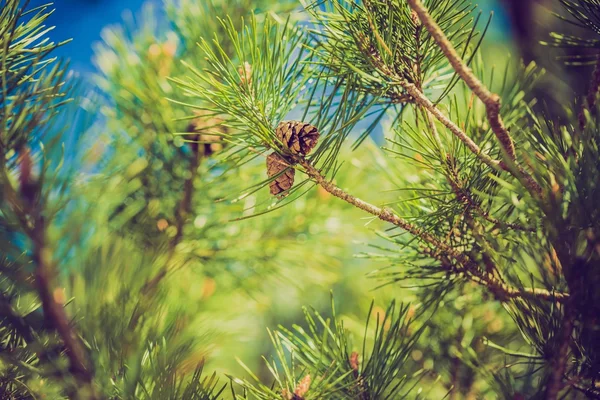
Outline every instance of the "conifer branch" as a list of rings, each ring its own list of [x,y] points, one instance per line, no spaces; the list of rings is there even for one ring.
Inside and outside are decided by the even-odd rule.
[[[569,298],[568,294],[536,288],[526,288],[520,289],[508,286],[490,273],[483,272],[478,268],[477,263],[465,254],[457,251],[437,237],[417,227],[398,216],[389,208],[381,208],[366,202],[346,192],[324,177],[310,162],[303,158],[296,157],[295,161],[304,168],[306,174],[325,190],[334,196],[339,198],[354,206],[375,216],[382,220],[399,227],[415,236],[432,246],[435,250],[424,250],[427,254],[445,263],[449,272],[463,272],[467,274],[470,280],[485,286],[501,300],[504,301],[513,298],[535,298],[562,303]],[[458,270],[448,259],[454,259],[461,266]]]
[[[36,284],[46,319],[50,322],[61,338],[65,347],[67,355],[70,361],[71,371],[78,380],[87,386],[90,391],[93,378],[92,367],[88,359],[85,349],[81,340],[71,325],[68,317],[65,312],[63,305],[56,301],[54,294],[54,282],[55,267],[51,260],[50,249],[47,247],[45,237],[45,222],[43,216],[38,215],[34,223],[34,228],[31,237],[33,244],[33,259],[36,265]]]
[[[51,250],[47,247],[46,234],[46,221],[38,201],[39,183],[32,179],[31,172],[32,166],[28,149],[24,149],[20,158],[21,171],[19,176],[21,186],[20,194],[15,190],[7,179],[6,170],[2,168],[4,178],[2,189],[8,199],[13,212],[22,223],[27,223],[23,227],[25,233],[32,242],[32,256],[35,266],[35,286],[41,301],[44,317],[58,334],[62,341],[70,364],[70,371],[83,386],[88,395],[90,400],[96,399],[93,387],[93,371],[84,346],[76,331],[72,326],[63,306],[54,298],[56,268],[51,258]],[[23,337],[30,340],[32,336],[28,335]],[[28,188],[26,193],[23,188]]]
[[[514,142],[510,134],[504,125],[500,113],[500,109],[501,99],[497,94],[493,93],[475,76],[471,70],[461,58],[452,44],[424,6],[420,0],[407,0],[408,4],[417,15],[420,21],[430,33],[456,72],[467,85],[484,104],[486,109],[487,116],[490,126],[508,159],[516,166],[518,174],[522,176],[524,183],[533,194],[539,195],[542,191],[539,185],[522,167],[518,166],[515,149]],[[505,166],[502,165],[503,169],[511,170]]]
[[[419,90],[415,85],[405,80],[401,80],[397,82],[414,98],[415,102],[424,108],[430,113],[456,136],[460,141],[464,143],[469,150],[473,153],[484,163],[495,170],[503,169],[500,161],[494,159],[487,154],[457,125],[439,110],[424,93]]]
[[[473,153],[484,163],[495,170],[499,170],[505,168],[499,160],[495,160],[487,154],[457,125],[449,118],[440,111],[418,86],[399,75],[385,64],[381,56],[373,46],[368,51],[372,58],[373,63],[378,67],[381,72],[390,78],[393,83],[400,86],[407,92],[405,96],[415,103],[424,108],[426,112],[431,114],[447,128],[453,134]]]
[[[484,103],[490,124],[493,131],[504,149],[510,160],[516,161],[515,147],[512,138],[504,125],[501,117],[499,113],[500,107],[500,97],[492,92],[473,74],[471,70],[461,58],[452,44],[429,13],[420,0],[407,0],[409,5],[432,36],[454,69],[461,78],[480,100]]]
[[[502,221],[490,215],[488,211],[483,210],[479,204],[474,200],[470,191],[462,184],[458,175],[458,171],[454,163],[457,161],[447,158],[447,163],[449,172],[446,176],[447,180],[458,200],[463,203],[481,217],[492,224],[515,230],[533,232],[536,230],[529,227],[525,227],[519,224]]]

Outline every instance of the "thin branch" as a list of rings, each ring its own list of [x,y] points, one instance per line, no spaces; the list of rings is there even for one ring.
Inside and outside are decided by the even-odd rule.
[[[496,170],[503,169],[500,161],[495,160],[488,155],[459,127],[439,110],[415,85],[403,79],[403,80],[396,81],[414,98],[416,103],[422,106],[455,135],[459,140],[465,144],[467,148],[479,158],[483,162],[490,167]]]
[[[91,400],[96,398],[93,386],[93,370],[82,341],[72,326],[63,306],[54,298],[54,279],[56,272],[55,266],[51,259],[51,252],[46,243],[46,222],[35,194],[39,188],[32,192],[18,194],[9,181],[5,179],[0,187],[9,195],[9,204],[18,219],[24,223],[23,227],[32,244],[32,256],[35,266],[35,285],[42,304],[44,317],[56,331],[63,342],[70,365],[70,371],[85,388]],[[29,159],[20,160],[21,167],[20,176],[21,189],[26,188],[30,190],[39,184],[32,179],[30,172],[31,164]],[[6,170],[1,168],[2,176],[6,177]],[[25,151],[25,158],[29,157],[29,152]]]
[[[524,183],[531,192],[539,195],[542,191],[536,181],[522,168],[518,166],[514,143],[512,138],[505,126],[500,115],[500,107],[501,99],[497,94],[493,93],[475,76],[471,70],[461,58],[452,44],[432,17],[420,0],[407,0],[408,4],[417,15],[421,22],[430,33],[456,72],[467,85],[484,104],[486,109],[487,116],[490,126],[508,159],[517,167],[517,172],[522,176]]]
[[[490,126],[510,159],[515,163],[516,157],[514,143],[508,131],[505,127],[499,113],[500,107],[500,97],[492,92],[475,76],[471,70],[461,58],[452,44],[428,12],[420,0],[407,0],[409,5],[419,18],[421,22],[430,33],[454,69],[461,78],[475,94],[485,105]]]
[[[406,91],[411,102],[414,102],[423,107],[425,111],[431,114],[456,136],[473,153],[483,162],[490,167],[496,170],[501,170],[505,168],[499,160],[495,160],[488,155],[457,125],[440,111],[418,87],[418,86],[402,77],[386,65],[377,50],[373,47],[369,47],[367,53],[371,55],[373,64],[395,84],[401,87]]]
[[[463,203],[481,217],[493,224],[511,229],[530,232],[534,232],[536,230],[529,227],[525,227],[518,224],[502,221],[490,215],[488,211],[483,210],[479,204],[474,200],[470,191],[462,185],[459,178],[457,168],[449,158],[447,162],[450,174],[446,176],[447,180],[456,196],[458,200]]]
[[[569,294],[548,291],[544,289],[532,288],[519,289],[511,287],[500,281],[491,274],[479,270],[476,263],[463,253],[457,251],[438,238],[408,222],[395,214],[388,207],[380,208],[364,201],[344,191],[328,180],[306,159],[297,157],[295,161],[303,167],[307,175],[330,194],[343,200],[354,206],[375,216],[382,220],[399,227],[417,237],[432,246],[431,255],[439,257],[440,253],[447,257],[456,260],[461,267],[457,272],[465,272],[471,280],[485,286],[502,300],[513,298],[538,298],[550,301],[563,302],[569,298]]]

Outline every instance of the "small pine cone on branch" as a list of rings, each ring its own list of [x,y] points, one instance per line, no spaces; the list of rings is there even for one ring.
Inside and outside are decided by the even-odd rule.
[[[287,192],[292,186],[294,182],[295,171],[285,159],[279,154],[274,152],[267,157],[267,174],[269,178],[274,178],[269,185],[271,194],[280,198],[287,196]]]
[[[202,149],[202,155],[208,157],[224,148],[224,144],[221,136],[217,133],[227,134],[228,129],[224,125],[224,121],[221,117],[212,115],[206,111],[202,110],[197,112],[196,113],[198,117],[191,121],[186,129],[186,132],[191,133],[198,133],[191,137],[190,145],[193,151],[197,153],[199,149]]]
[[[298,121],[283,121],[276,127],[276,135],[283,145],[285,149],[289,150],[292,154],[304,156],[310,153],[317,143],[319,136],[317,128],[310,124]]]

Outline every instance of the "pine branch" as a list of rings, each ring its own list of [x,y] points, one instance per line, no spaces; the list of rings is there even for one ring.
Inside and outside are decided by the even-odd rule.
[[[492,93],[473,73],[460,57],[452,44],[429,13],[420,0],[407,0],[409,5],[415,12],[422,23],[430,33],[454,69],[461,78],[473,92],[485,104],[488,119],[491,128],[497,138],[510,162],[516,166],[520,175],[524,178],[524,183],[530,192],[539,196],[542,191],[540,186],[524,169],[518,166],[513,139],[504,124],[500,115],[500,97],[496,94]]]
[[[505,227],[511,229],[523,231],[534,232],[535,229],[517,224],[502,221],[490,215],[488,211],[483,210],[479,204],[474,200],[470,191],[463,186],[458,175],[458,171],[455,164],[456,160],[451,160],[447,157],[447,161],[449,172],[446,176],[447,180],[456,196],[458,200],[465,204],[469,209],[475,211],[475,213],[487,221],[495,225]]]
[[[418,86],[399,75],[385,64],[377,49],[373,48],[368,52],[372,58],[374,63],[382,73],[386,75],[393,83],[403,88],[407,93],[411,100],[422,107],[439,121],[453,134],[473,153],[484,163],[495,170],[503,169],[503,165],[499,160],[495,160],[484,152],[464,131],[449,118],[440,111]]]
[[[466,65],[456,51],[454,47],[423,5],[420,0],[407,0],[409,5],[417,15],[422,23],[430,33],[437,43],[454,69],[457,73],[475,94],[485,105],[489,121],[491,127],[510,159],[515,163],[516,159],[514,144],[509,132],[505,128],[499,113],[500,107],[500,97],[496,94],[492,93],[473,73],[470,68]]]
[[[87,357],[86,351],[81,340],[71,325],[63,305],[57,302],[54,296],[54,292],[55,286],[53,282],[55,272],[55,268],[51,260],[51,250],[46,246],[45,231],[45,221],[43,216],[38,215],[35,221],[31,239],[33,243],[33,259],[36,265],[36,284],[46,319],[50,322],[61,338],[66,350],[67,355],[70,361],[71,371],[76,378],[87,386],[90,391],[93,378],[92,367]],[[90,399],[97,398],[93,394]]]
[[[426,97],[424,93],[419,90],[415,85],[405,80],[401,80],[396,82],[403,87],[415,100],[415,102],[424,108],[430,113],[456,136],[459,140],[465,144],[467,148],[479,158],[484,163],[495,170],[500,170],[502,168],[501,162],[492,158],[483,151],[462,129],[446,116]]]
[[[446,263],[445,267],[451,272],[463,272],[468,273],[469,279],[486,287],[502,301],[514,298],[535,298],[562,303],[569,298],[568,294],[536,288],[526,288],[520,289],[509,286],[489,273],[482,272],[478,267],[476,262],[463,253],[457,251],[436,237],[411,224],[395,214],[388,208],[380,208],[364,201],[344,191],[328,180],[308,161],[302,158],[295,158],[296,162],[303,167],[308,176],[329,193],[349,203],[356,207],[405,230],[428,244],[436,250],[425,250],[431,256]],[[455,259],[462,268],[458,271],[448,259]]]
[[[7,179],[2,183],[2,188],[10,200],[9,204],[20,221],[27,223],[23,227],[25,233],[32,242],[32,256],[35,266],[35,285],[42,304],[45,318],[57,332],[63,343],[70,363],[70,371],[81,384],[92,400],[96,398],[92,384],[93,378],[92,366],[88,358],[83,343],[75,330],[71,325],[63,305],[56,301],[54,294],[55,287],[54,280],[56,269],[51,259],[51,249],[48,248],[46,238],[46,221],[39,200],[39,182],[34,181],[31,175],[32,164],[28,150],[24,148],[20,157],[21,170],[19,175],[21,186],[18,194]],[[6,170],[2,167],[2,172],[6,179]]]

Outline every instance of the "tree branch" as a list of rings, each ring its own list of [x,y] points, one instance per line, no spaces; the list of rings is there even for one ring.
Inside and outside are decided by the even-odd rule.
[[[415,85],[403,79],[396,82],[400,85],[414,98],[415,102],[424,108],[430,113],[456,136],[459,140],[465,144],[467,148],[479,158],[483,162],[490,167],[496,170],[500,170],[503,169],[500,161],[492,159],[489,155],[482,151],[482,149],[459,127],[451,120],[442,113]]]
[[[511,287],[500,281],[491,274],[482,271],[477,267],[477,263],[471,259],[465,254],[457,251],[438,238],[413,225],[395,214],[388,208],[380,208],[364,201],[344,191],[328,180],[308,161],[304,158],[296,157],[295,161],[304,168],[306,174],[325,190],[334,196],[339,198],[354,206],[375,216],[382,220],[399,227],[431,245],[434,250],[430,250],[430,255],[439,257],[440,254],[455,260],[461,267],[456,272],[465,272],[470,280],[485,286],[499,298],[503,300],[514,298],[537,298],[550,301],[563,302],[570,298],[567,293],[552,292],[544,289],[532,288],[526,288],[520,289]]]
[[[72,327],[64,309],[63,305],[57,302],[54,296],[54,281],[55,268],[51,260],[51,254],[50,249],[46,246],[45,235],[45,222],[43,216],[39,215],[35,220],[33,232],[30,238],[33,243],[33,259],[36,266],[36,284],[46,319],[50,322],[52,326],[58,333],[62,340],[66,350],[67,355],[70,361],[71,371],[79,380],[91,386],[93,376],[92,367],[87,357],[87,354],[82,342]]]
[[[407,0],[408,4],[417,15],[421,22],[430,33],[456,72],[472,91],[485,105],[487,117],[490,126],[508,159],[517,167],[517,172],[522,176],[524,183],[533,194],[540,195],[541,189],[535,180],[522,168],[518,166],[514,143],[512,138],[505,126],[500,115],[500,110],[501,98],[496,94],[491,92],[473,73],[461,58],[452,44],[431,16],[420,0]],[[503,165],[503,169],[508,169]]]
[[[70,364],[70,371],[79,382],[92,400],[96,398],[92,382],[93,378],[92,366],[85,349],[83,343],[72,326],[63,306],[54,297],[55,286],[54,281],[56,270],[51,258],[51,251],[46,242],[46,223],[39,201],[39,183],[35,181],[31,175],[32,164],[28,149],[23,149],[19,157],[20,171],[19,177],[21,186],[18,194],[8,180],[3,180],[1,187],[9,196],[9,205],[17,217],[22,222],[25,233],[32,242],[32,258],[35,265],[35,285],[42,304],[44,317],[58,334],[62,341]],[[6,177],[6,170],[1,168],[2,177]]]
[[[431,114],[456,136],[473,153],[483,162],[487,165],[496,170],[500,170],[504,168],[501,162],[493,159],[488,155],[459,127],[439,110],[415,84],[410,82],[387,66],[375,48],[369,47],[367,52],[371,55],[373,64],[396,85],[400,86],[407,92],[404,96],[424,108],[425,112]],[[360,47],[365,43],[359,43]]]
[[[430,33],[456,72],[467,85],[484,104],[486,108],[487,115],[492,129],[505,151],[510,160],[516,161],[515,147],[512,139],[509,133],[505,127],[499,113],[500,107],[500,97],[496,94],[492,93],[472,72],[470,68],[465,64],[457,52],[454,47],[434,20],[420,0],[407,0],[409,5],[419,18],[421,22]]]

